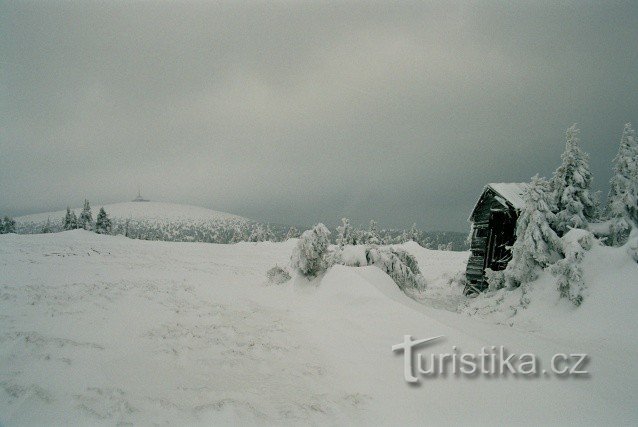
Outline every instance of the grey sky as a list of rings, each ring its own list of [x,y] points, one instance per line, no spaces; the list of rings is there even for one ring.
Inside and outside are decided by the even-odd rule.
[[[177,2],[0,2],[0,213],[18,214],[79,206],[85,196],[95,203],[125,201],[135,196],[139,185],[149,199],[199,205],[271,222],[309,224],[319,221],[330,223],[345,215],[360,223],[374,217],[385,226],[408,227],[413,222],[427,229],[465,230],[468,215],[485,182],[526,180],[536,173],[549,176],[559,163],[565,128],[578,121],[585,150],[590,153],[596,188],[606,192],[610,166],[625,121],[638,122],[638,2],[526,2],[505,6],[490,3],[350,2],[209,4]]]

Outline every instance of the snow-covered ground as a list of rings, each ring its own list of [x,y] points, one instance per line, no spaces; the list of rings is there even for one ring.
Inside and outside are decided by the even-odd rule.
[[[0,235],[0,423],[8,425],[93,424],[366,424],[499,423],[544,424],[633,424],[638,420],[636,397],[638,390],[638,338],[636,317],[638,266],[618,249],[598,248],[587,272],[592,295],[578,310],[549,294],[542,301],[556,310],[531,310],[511,327],[503,317],[469,316],[452,311],[462,300],[459,289],[447,283],[463,269],[467,253],[430,251],[413,244],[404,245],[417,259],[429,287],[420,303],[408,298],[377,267],[332,267],[320,281],[308,282],[297,277],[281,286],[267,283],[265,272],[275,264],[286,265],[295,242],[226,245],[140,241],[77,230],[52,235]],[[589,353],[589,378],[451,377],[422,378],[419,386],[408,386],[403,377],[403,355],[390,351],[407,333],[420,339],[444,334],[444,339],[426,348],[431,352],[451,352],[454,345],[464,352],[480,353],[480,348],[503,345],[512,353],[533,352],[546,365],[554,353]]]

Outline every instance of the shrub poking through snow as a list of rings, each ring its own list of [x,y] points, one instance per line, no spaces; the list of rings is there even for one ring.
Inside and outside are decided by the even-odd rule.
[[[376,266],[388,274],[402,290],[411,289],[415,289],[420,290],[425,289],[425,281],[419,270],[417,261],[414,257],[404,250],[387,247],[374,247],[366,249],[366,254],[367,264]]]
[[[268,270],[266,274],[269,282],[273,284],[282,284],[286,282],[291,279],[291,277],[287,270],[276,265]]]
[[[326,258],[326,252],[328,248],[330,231],[320,222],[313,229],[304,231],[299,239],[291,257],[291,263],[292,267],[305,277],[315,277],[327,269],[328,265]]]
[[[582,262],[585,252],[591,249],[595,239],[591,232],[579,229],[572,229],[561,238],[562,247],[565,258],[558,261],[551,267],[551,271],[557,278],[557,285],[561,297],[569,299],[574,305],[579,306],[582,304],[586,287],[583,277]]]

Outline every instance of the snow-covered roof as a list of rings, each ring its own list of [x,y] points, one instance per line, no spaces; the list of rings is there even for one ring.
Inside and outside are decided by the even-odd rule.
[[[493,190],[511,204],[515,209],[519,210],[523,207],[524,203],[523,195],[528,186],[528,183],[490,183],[486,186]]]
[[[511,205],[514,209],[519,210],[523,207],[524,203],[523,195],[529,183],[489,183],[484,188],[479,199],[475,205],[470,215],[469,220],[471,223],[475,211],[482,199],[485,192],[488,188],[492,190],[506,202]]]

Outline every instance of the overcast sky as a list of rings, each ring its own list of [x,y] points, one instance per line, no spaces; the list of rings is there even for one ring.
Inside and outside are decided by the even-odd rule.
[[[273,222],[304,225],[321,221],[332,224],[344,215],[359,223],[375,218],[384,226],[408,227],[413,223],[430,230],[467,230],[467,216],[486,182],[526,181],[536,173],[550,177],[564,147],[564,129],[578,121],[584,149],[590,153],[596,189],[607,191],[611,163],[625,122],[638,123],[638,2],[522,2],[512,7],[488,3],[360,2],[229,2],[224,5],[178,2],[0,2],[0,213],[14,215],[79,206],[86,195],[95,204],[131,200],[140,186],[144,196],[153,200],[193,204]]]

